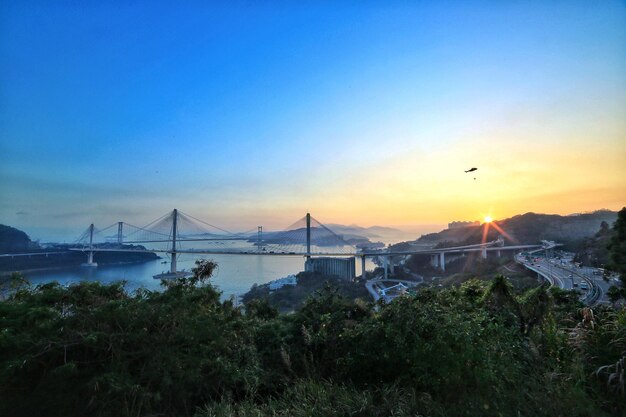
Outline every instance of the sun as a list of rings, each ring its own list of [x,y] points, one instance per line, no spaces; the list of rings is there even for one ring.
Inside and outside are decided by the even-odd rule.
[[[491,223],[493,220],[491,216],[488,215],[484,217],[484,223]]]

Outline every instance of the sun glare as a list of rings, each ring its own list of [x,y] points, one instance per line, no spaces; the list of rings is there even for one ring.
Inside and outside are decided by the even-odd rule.
[[[492,221],[492,217],[490,216],[485,216],[484,219],[484,223],[491,223]]]

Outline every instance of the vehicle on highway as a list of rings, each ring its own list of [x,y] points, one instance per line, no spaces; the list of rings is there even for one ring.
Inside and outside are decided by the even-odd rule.
[[[581,282],[580,285],[581,290],[586,290],[584,291],[588,290],[588,284],[585,282]]]

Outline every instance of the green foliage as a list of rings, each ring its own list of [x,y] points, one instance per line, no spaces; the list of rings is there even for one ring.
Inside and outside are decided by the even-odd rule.
[[[253,286],[249,292],[245,294],[242,298],[245,304],[249,305],[252,300],[265,300],[272,306],[283,312],[289,312],[302,307],[311,295],[323,290],[325,286],[330,285],[337,290],[339,294],[349,299],[354,299],[358,298],[369,299],[370,297],[364,285],[359,285],[336,276],[328,276],[313,272],[300,272],[297,276],[297,285],[293,286],[287,285],[273,291],[269,291],[269,285]]]
[[[626,206],[618,212],[618,218],[613,227],[614,234],[608,246],[611,261],[610,268],[620,274],[623,284],[626,285]]]
[[[0,307],[0,415],[93,416],[388,416],[392,415],[465,416],[594,416],[619,415],[625,411],[620,382],[626,348],[626,313],[622,310],[579,311],[580,303],[569,294],[540,287],[518,295],[506,278],[500,276],[490,282],[471,280],[461,286],[437,291],[426,289],[379,307],[347,296],[327,284],[293,313],[280,315],[267,299],[250,300],[244,311],[233,307],[231,301],[220,302],[220,295],[207,281],[216,267],[213,262],[200,262],[192,278],[166,282],[162,292],[141,290],[129,295],[120,284],[83,283],[65,288],[56,284],[17,288]]]
[[[324,381],[308,380],[302,380],[289,387],[279,397],[270,397],[266,402],[258,403],[249,400],[238,403],[225,401],[209,404],[197,413],[195,417],[258,417],[262,416],[285,417],[321,417],[344,416],[367,417],[406,416],[431,415],[444,415],[440,405],[435,404],[427,393],[418,393],[410,387],[386,386],[379,389],[363,390],[347,385]]]
[[[626,415],[626,405],[624,365],[626,361],[626,307],[616,310],[604,307],[598,309],[594,312],[589,309],[582,309],[580,316],[581,320],[571,333],[571,341],[579,356],[585,374],[594,376],[588,384],[588,388],[594,397],[613,415]]]
[[[134,295],[128,295],[120,284],[83,283],[65,288],[55,284],[48,284],[32,290],[19,291],[8,301],[0,304],[0,359],[0,397],[12,400],[0,402],[0,415],[60,415],[128,416],[156,413],[182,414],[190,413],[198,406],[212,399],[228,395],[235,397],[255,391],[259,365],[252,335],[245,325],[243,315],[229,303],[220,303],[219,294],[213,287],[200,285],[212,268],[204,263],[199,265],[193,278],[168,283],[164,292],[139,291]]]
[[[614,285],[610,286],[607,292],[608,297],[611,302],[615,303],[622,298],[626,298],[626,288],[621,288]]]

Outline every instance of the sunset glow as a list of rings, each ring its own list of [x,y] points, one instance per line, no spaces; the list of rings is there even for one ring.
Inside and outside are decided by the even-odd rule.
[[[37,8],[14,1],[4,9],[0,53],[2,83],[0,195],[8,196],[0,207],[1,221],[33,231],[49,228],[78,231],[95,220],[105,225],[121,220],[143,225],[176,207],[230,230],[247,230],[254,227],[282,228],[309,212],[324,222],[365,225],[444,225],[452,221],[483,221],[486,206],[501,219],[527,212],[566,214],[603,209],[619,210],[626,201],[626,102],[625,7],[608,2],[605,7],[588,7],[583,3],[538,3],[520,14],[517,6],[466,4],[448,7],[438,2],[389,6],[280,8],[252,6],[230,11],[209,6],[177,7],[175,17],[158,9],[142,14],[138,8],[121,6],[115,13],[78,4],[65,8],[43,1]]]

